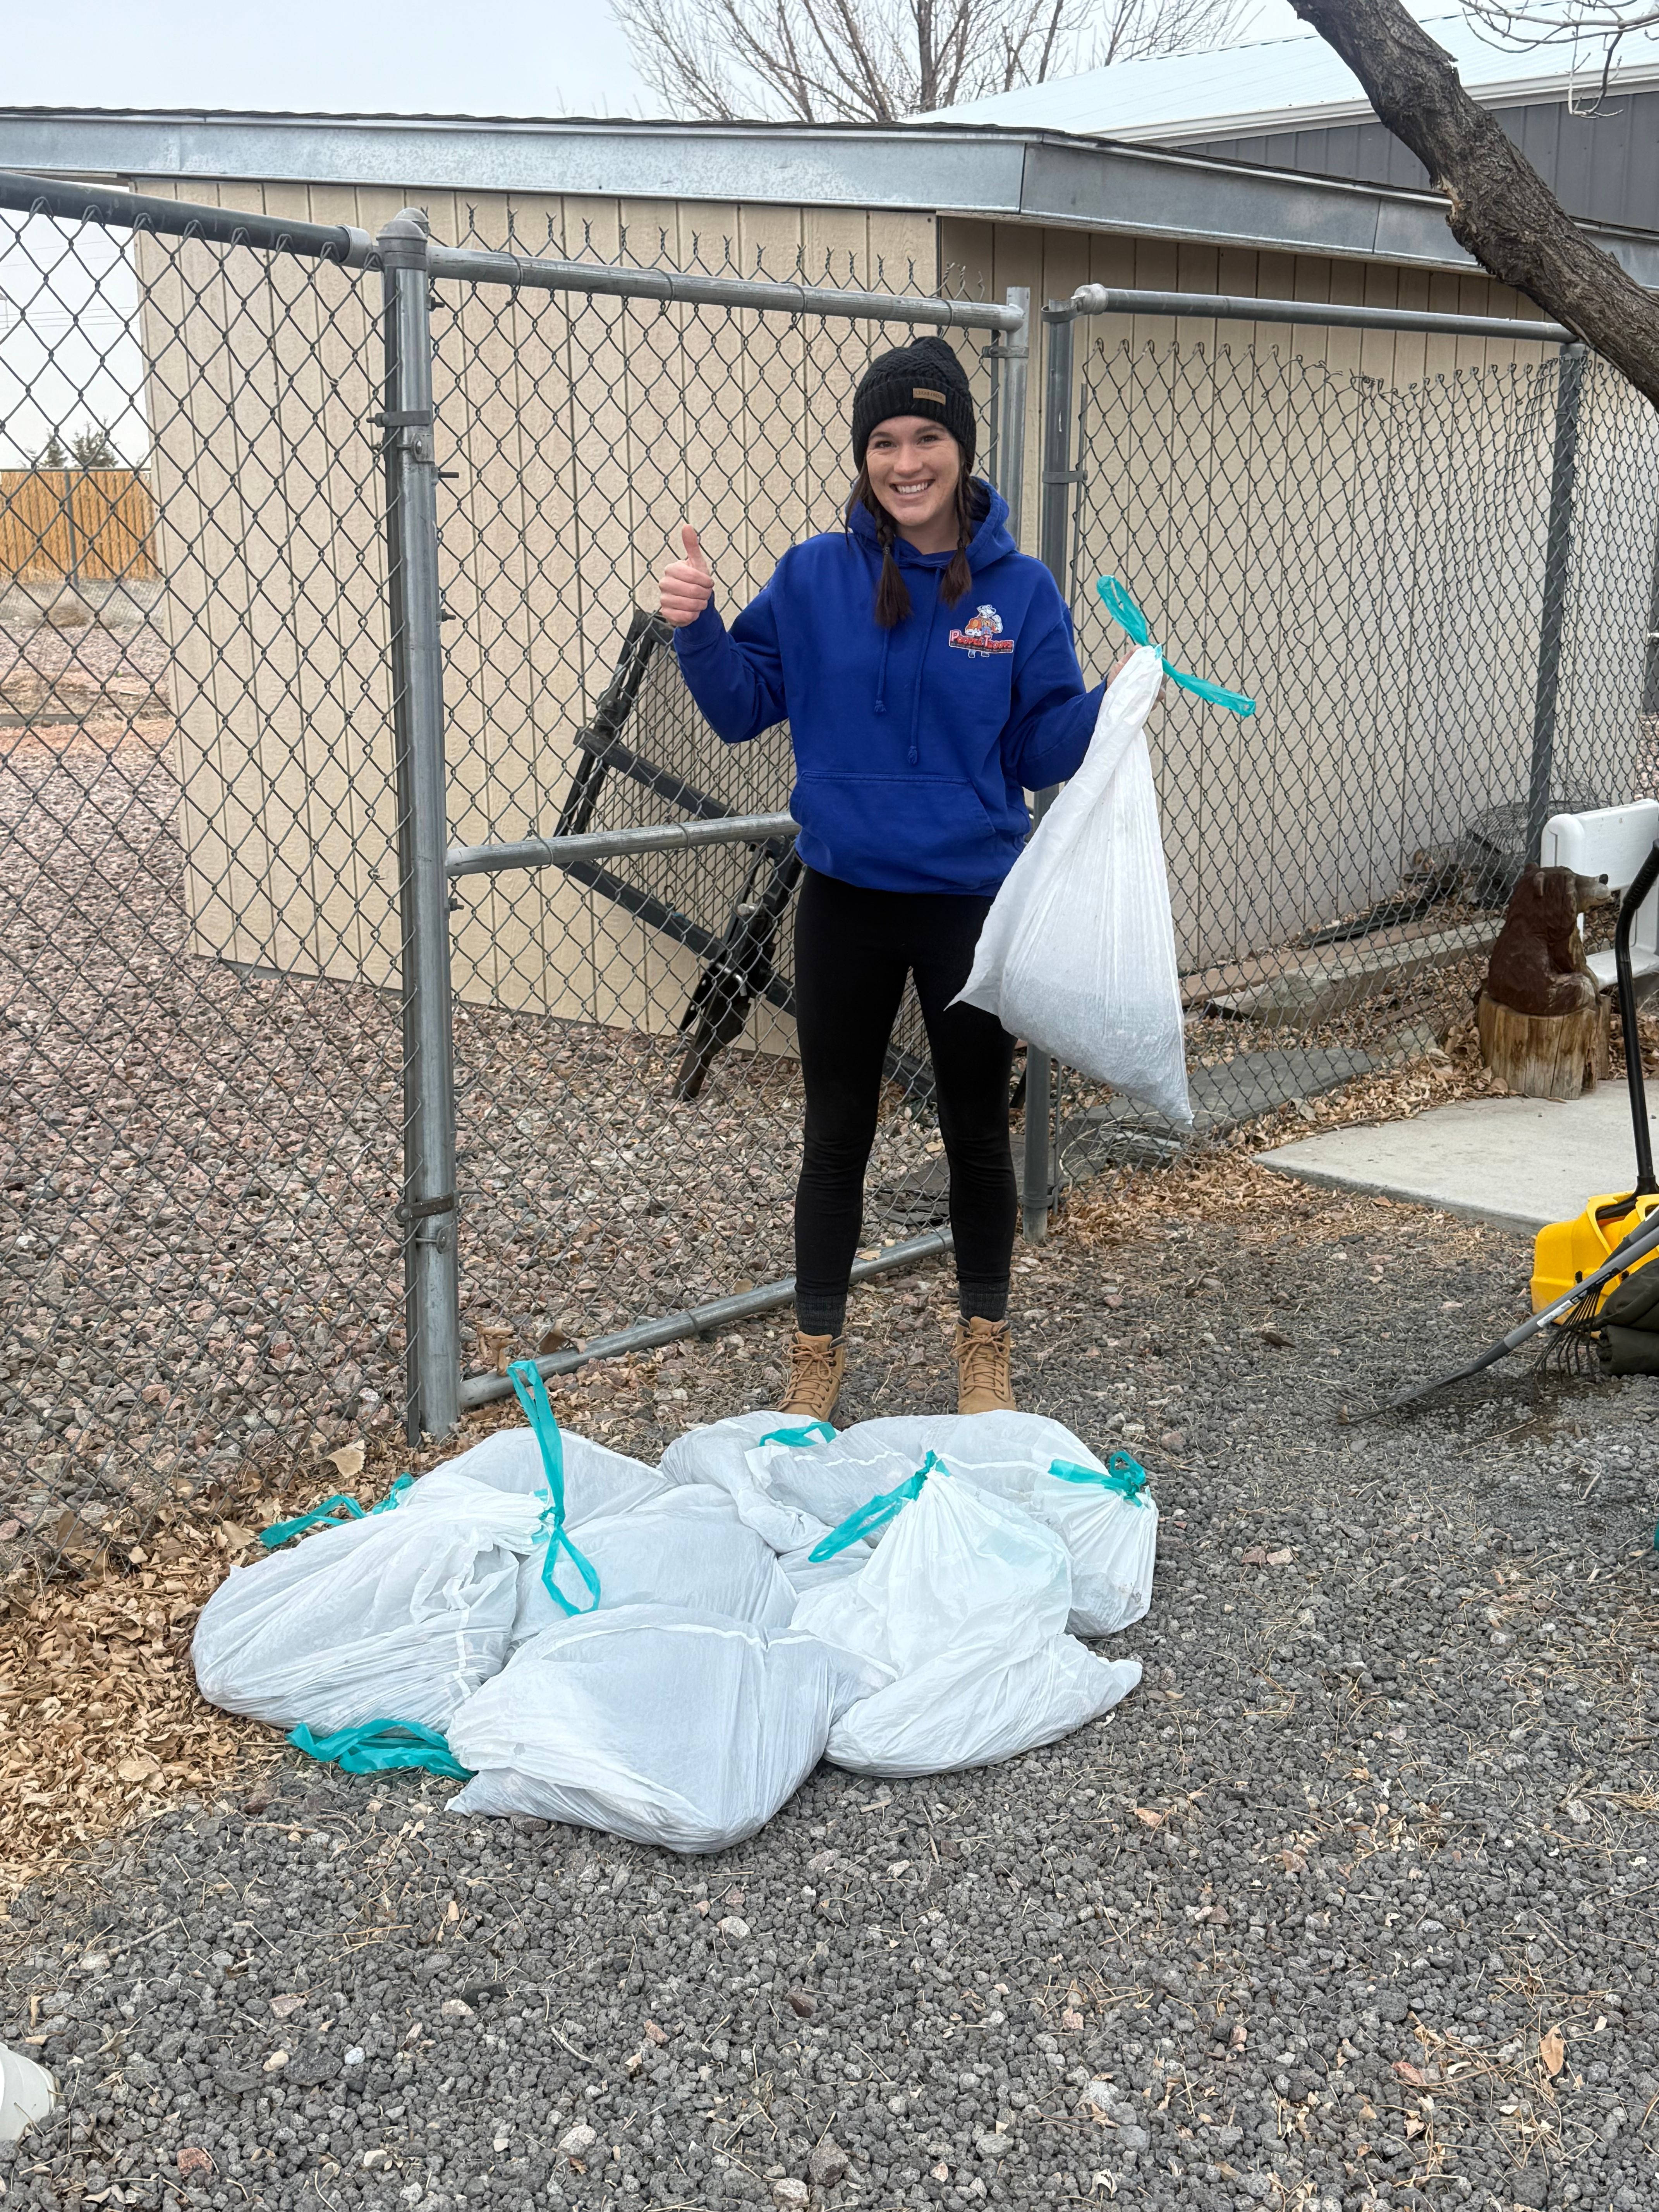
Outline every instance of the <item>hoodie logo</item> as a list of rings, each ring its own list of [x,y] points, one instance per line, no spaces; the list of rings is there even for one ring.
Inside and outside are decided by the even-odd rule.
[[[987,656],[1010,653],[1014,650],[1013,641],[1001,636],[1004,623],[994,605],[981,605],[960,629],[953,629],[949,635],[949,646],[976,656]]]

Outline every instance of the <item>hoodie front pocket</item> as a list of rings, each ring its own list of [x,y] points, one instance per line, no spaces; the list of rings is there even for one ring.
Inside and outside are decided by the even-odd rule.
[[[998,830],[973,787],[967,782],[917,775],[811,775],[800,777],[792,800],[795,818],[825,854],[824,871],[856,882],[854,871],[875,862],[888,872],[896,866],[949,890],[983,884],[1003,872],[1019,840]]]

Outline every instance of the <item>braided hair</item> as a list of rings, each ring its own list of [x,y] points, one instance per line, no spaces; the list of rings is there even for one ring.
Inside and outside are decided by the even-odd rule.
[[[861,464],[848,505],[846,520],[849,526],[854,510],[861,504],[872,517],[883,557],[874,608],[876,623],[883,629],[894,629],[912,613],[912,603],[904,579],[891,551],[898,536],[896,521],[875,495],[866,464]],[[974,482],[964,465],[958,476],[953,500],[958,534],[956,550],[941,581],[941,594],[947,605],[956,606],[969,592],[973,580],[966,551],[974,531]]]

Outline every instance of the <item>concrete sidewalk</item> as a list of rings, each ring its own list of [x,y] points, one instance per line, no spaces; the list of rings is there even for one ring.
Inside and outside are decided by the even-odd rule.
[[[1387,1195],[1533,1232],[1548,1222],[1576,1216],[1591,1196],[1631,1190],[1635,1173],[1632,1120],[1627,1091],[1620,1084],[1604,1084],[1589,1097],[1568,1103],[1507,1097],[1454,1103],[1401,1122],[1334,1128],[1258,1155],[1262,1165],[1313,1183]]]

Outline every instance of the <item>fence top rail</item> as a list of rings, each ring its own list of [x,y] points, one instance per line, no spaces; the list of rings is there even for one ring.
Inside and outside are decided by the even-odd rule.
[[[0,208],[26,214],[43,214],[73,222],[92,221],[104,225],[312,256],[355,268],[365,267],[375,251],[368,233],[350,225],[323,226],[303,222],[148,196],[96,184],[0,171]]]
[[[452,878],[519,869],[536,869],[645,853],[736,842],[757,843],[794,838],[799,826],[787,813],[771,813],[623,828],[546,838],[534,837],[510,843],[450,847],[446,858],[446,873]]]
[[[1049,303],[1044,319],[1054,324],[1106,313],[1134,314],[1422,332],[1549,343],[1577,343],[1571,331],[1555,322],[1281,299],[1087,285],[1080,286],[1069,301]]]
[[[893,322],[1015,332],[1024,320],[1018,308],[1002,304],[835,289],[799,283],[742,279],[642,268],[635,269],[434,244],[428,248],[428,270],[434,279],[705,305],[725,306],[856,320]]]

